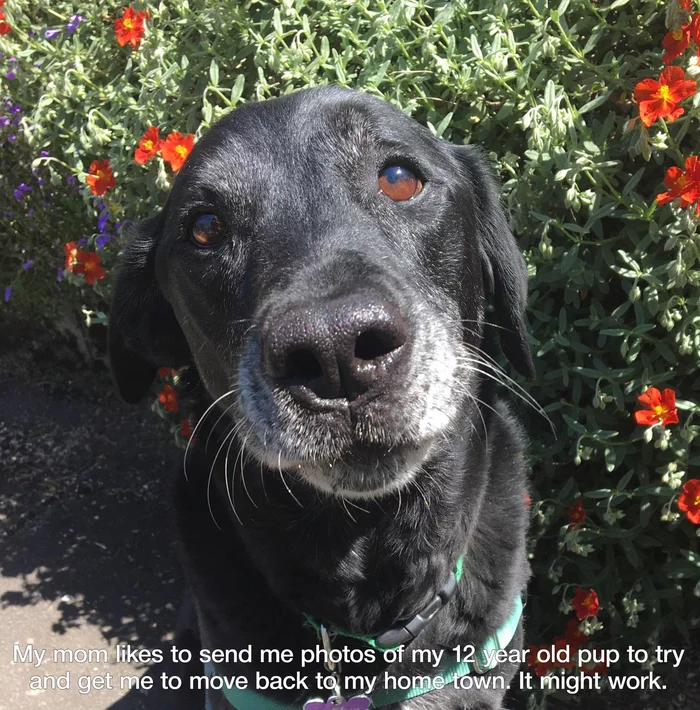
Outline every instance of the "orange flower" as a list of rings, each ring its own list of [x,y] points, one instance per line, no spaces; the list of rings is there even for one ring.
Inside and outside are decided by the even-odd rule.
[[[523,491],[523,496],[526,507],[530,507],[532,503],[531,496],[530,496],[528,491],[526,490],[527,491]]]
[[[101,258],[97,253],[93,252],[89,253],[84,251],[78,251],[76,258],[78,262],[73,269],[76,273],[84,274],[88,285],[94,285],[95,281],[105,278],[105,272],[102,266],[100,266]]]
[[[187,439],[191,438],[193,431],[192,427],[188,419],[183,419],[180,424],[180,428],[179,430],[181,435]]]
[[[82,250],[78,249],[76,241],[72,241],[65,244],[64,247],[65,261],[64,268],[70,272],[73,272],[75,267],[78,262],[78,254],[83,253]]]
[[[664,183],[669,191],[656,195],[656,201],[660,206],[680,197],[680,207],[688,207],[697,202],[696,210],[700,215],[700,159],[696,156],[689,156],[685,162],[685,172],[676,166],[669,168],[664,179]]]
[[[579,527],[581,523],[583,523],[586,517],[586,513],[583,504],[582,498],[579,497],[575,502],[574,505],[568,508],[566,512],[570,522],[567,529],[574,529]]]
[[[572,607],[576,612],[578,620],[581,621],[589,617],[594,617],[598,614],[600,607],[598,596],[596,592],[592,589],[586,590],[582,588],[577,588],[572,603]]]
[[[116,19],[114,23],[116,38],[120,46],[125,46],[128,42],[134,49],[138,49],[144,34],[144,23],[147,18],[147,13],[142,11],[137,12],[133,7],[127,7],[120,18]]]
[[[94,195],[102,196],[107,190],[116,187],[116,181],[112,173],[109,160],[103,160],[101,161],[94,161],[90,166],[90,170],[88,175],[86,181]]]
[[[696,93],[697,87],[695,80],[685,80],[685,71],[679,66],[669,66],[662,71],[658,82],[652,78],[645,79],[638,83],[634,90],[634,95],[639,105],[640,118],[647,127],[651,126],[658,118],[663,117],[671,123],[684,113],[684,109],[677,105],[684,99]]]
[[[153,126],[146,131],[142,137],[135,152],[134,159],[137,164],[144,165],[150,159],[156,156],[160,151],[162,143],[159,137],[159,131],[157,127]]]
[[[166,384],[160,393],[158,398],[160,403],[161,403],[167,412],[175,412],[179,410],[179,406],[177,398],[177,392],[170,384]]]
[[[675,424],[679,422],[675,401],[675,391],[668,388],[664,389],[663,394],[656,388],[651,387],[638,397],[638,401],[648,409],[643,410],[639,410],[634,413],[636,423],[642,425],[651,426],[657,424],[665,425],[670,424]]]
[[[700,526],[700,479],[689,479],[683,486],[682,492],[678,500],[678,508],[685,513],[689,521]]]
[[[0,11],[0,35],[5,35],[12,31],[12,27],[5,20],[5,16],[4,12]],[[0,7],[2,7],[2,4],[0,4]]]
[[[662,46],[666,51],[662,56],[662,63],[669,64],[675,59],[682,55],[690,44],[691,30],[690,32],[691,22],[675,30],[671,30],[663,37]]]
[[[192,149],[194,144],[194,134],[189,134],[185,136],[179,132],[172,132],[161,145],[161,154],[164,160],[169,162],[174,172],[179,172]]]

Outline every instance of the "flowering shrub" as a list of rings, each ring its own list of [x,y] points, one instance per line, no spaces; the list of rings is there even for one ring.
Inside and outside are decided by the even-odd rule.
[[[699,366],[700,362],[700,167],[698,161],[700,7],[695,0],[555,0],[479,0],[470,3],[340,0],[229,3],[223,0],[121,5],[109,0],[75,15],[71,2],[7,0],[3,19],[12,28],[1,38],[3,93],[23,111],[13,130],[51,186],[78,179],[87,215],[103,221],[91,236],[78,216],[43,232],[1,274],[8,286],[23,278],[20,259],[60,263],[82,297],[106,299],[124,222],[154,214],[197,138],[219,117],[242,102],[270,98],[306,86],[334,82],[384,96],[448,141],[478,143],[489,150],[503,181],[503,199],[528,263],[531,279],[529,314],[539,377],[522,385],[547,416],[521,404],[530,430],[534,487],[531,493],[533,578],[528,606],[530,640],[546,646],[652,646],[670,629],[686,634],[700,623],[700,531]],[[165,371],[154,408],[169,419],[178,438],[191,435],[192,423],[182,419],[177,398],[177,375]],[[3,163],[3,210],[24,208],[37,187]],[[600,665],[580,669],[536,662],[536,672],[601,672]],[[28,234],[24,212],[15,234]],[[98,307],[90,307],[91,319],[105,320]],[[551,615],[553,599],[561,614]]]

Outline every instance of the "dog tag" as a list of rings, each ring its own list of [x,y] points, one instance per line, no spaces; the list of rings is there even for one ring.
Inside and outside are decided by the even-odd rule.
[[[350,698],[346,700],[341,696],[332,696],[326,701],[319,699],[308,700],[303,706],[303,710],[368,710],[371,705],[371,700],[366,696],[363,695]]]

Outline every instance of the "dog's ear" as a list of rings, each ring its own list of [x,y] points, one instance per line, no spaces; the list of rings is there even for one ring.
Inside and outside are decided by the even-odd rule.
[[[528,290],[528,276],[525,261],[512,233],[501,205],[497,186],[488,162],[474,146],[452,146],[472,196],[474,213],[472,217],[479,242],[486,292],[493,296],[500,341],[503,352],[518,372],[529,378],[534,378],[535,374],[526,328],[525,312]]]
[[[158,367],[164,366],[174,368],[188,364],[191,359],[186,341],[172,308],[159,288],[155,273],[155,253],[159,235],[164,223],[164,216],[162,212],[156,217],[144,221],[132,228],[130,236],[123,250],[122,261],[115,280],[109,317],[109,341],[110,363],[114,379],[121,397],[128,403],[137,403],[145,396],[155,377]]]

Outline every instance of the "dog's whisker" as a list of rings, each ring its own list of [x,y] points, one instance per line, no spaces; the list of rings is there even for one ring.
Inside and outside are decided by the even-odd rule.
[[[204,449],[205,453],[207,452],[210,440],[215,431],[217,426],[229,411],[237,405],[235,401],[234,403],[228,406],[221,414],[210,430],[206,440]],[[236,388],[230,391],[236,394]]]
[[[230,450],[236,438],[235,434],[231,438],[227,449],[224,468],[224,478],[225,480],[228,498],[231,508],[239,523],[242,527],[243,524],[236,510],[234,502],[232,489],[234,485],[234,478],[235,466],[231,473],[231,482],[229,485],[228,470],[228,465]]]
[[[187,443],[183,459],[183,472],[186,480],[190,480],[187,473],[187,465],[188,455],[192,442],[195,438],[197,432],[202,425],[209,412],[222,400],[226,397],[231,396],[235,394],[235,390],[229,390],[214,401],[206,410],[197,423]]]
[[[212,519],[219,530],[223,530],[222,529],[214,515],[211,503],[211,483],[217,460],[230,436],[232,439],[235,435],[235,429],[232,429],[224,438],[212,461],[207,482],[207,491],[206,495],[209,512]]]
[[[302,510],[304,506],[303,506],[296,497],[287,483],[282,469],[281,462],[281,457],[282,453],[280,449],[278,456],[278,470],[282,481],[289,494]]]

